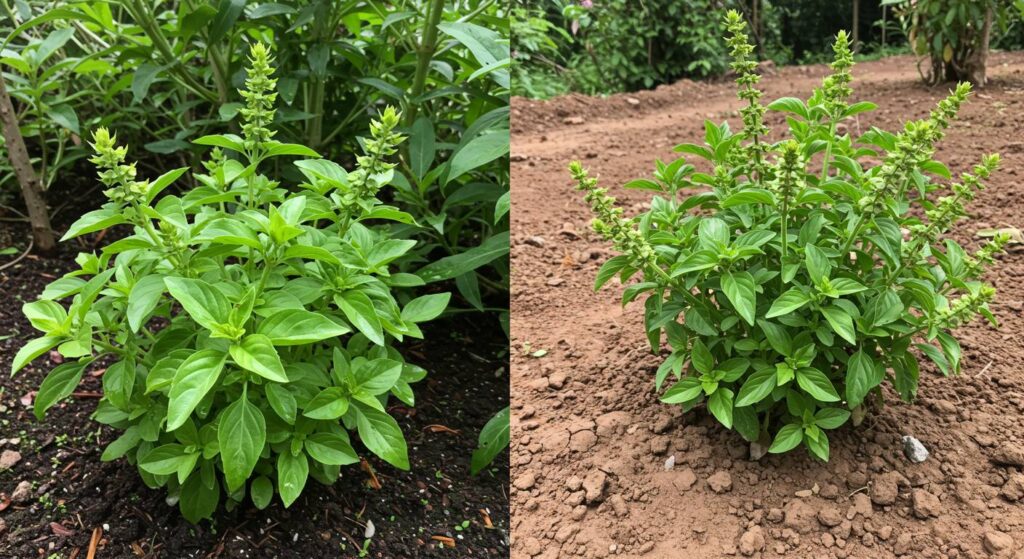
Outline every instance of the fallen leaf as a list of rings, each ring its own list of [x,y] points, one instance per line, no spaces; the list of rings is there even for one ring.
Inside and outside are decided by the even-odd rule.
[[[441,543],[447,547],[455,547],[455,540],[451,537],[436,535],[430,537],[432,540],[437,541]]]
[[[428,430],[431,432],[436,433],[441,432],[456,435],[460,435],[462,431],[453,429],[443,425],[435,424],[425,426],[424,430]]]
[[[74,531],[70,530],[59,523],[55,522],[51,522],[49,526],[52,532],[56,535],[60,537],[69,537],[73,535]]]

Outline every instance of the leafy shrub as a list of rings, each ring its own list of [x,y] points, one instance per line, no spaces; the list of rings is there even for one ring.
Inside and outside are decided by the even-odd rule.
[[[940,241],[997,165],[999,156],[990,155],[934,202],[929,196],[942,188],[928,177],[951,178],[947,167],[933,158],[935,147],[971,89],[963,83],[925,119],[908,123],[896,134],[873,128],[858,137],[837,133],[839,123],[876,106],[869,102],[849,103],[852,59],[844,32],[836,37],[833,71],[807,101],[784,97],[764,108],[740,15],[731,11],[726,18],[742,108],[742,131],[706,122],[705,145],[683,144],[675,150],[710,161],[712,173],[700,173],[683,159],[659,164],[653,180],[640,179],[625,186],[656,191],[650,211],[628,220],[577,161],[570,170],[595,213],[594,229],[622,252],[603,265],[596,280],[597,289],[617,274],[624,281],[639,273],[643,281],[629,285],[622,294],[624,305],[645,294],[645,327],[653,349],[658,349],[664,331],[671,353],[655,375],[659,392],[670,374],[679,379],[661,395],[661,401],[690,409],[703,402],[720,423],[780,454],[803,443],[815,457],[829,459],[827,431],[843,425],[852,415],[857,423],[872,404],[881,401],[883,381],[888,380],[902,399],[912,402],[918,391],[919,363],[913,345],[945,374],[959,373],[961,349],[949,330],[981,314],[995,322],[987,307],[995,291],[978,279],[1008,239],[998,236],[972,256],[953,240]],[[767,109],[786,112],[790,139],[771,142],[762,117]],[[711,190],[683,197],[684,189],[707,187]],[[911,211],[912,201],[923,210],[924,218]],[[812,171],[812,160],[821,161],[821,172]]]
[[[928,57],[929,63],[922,75],[923,79],[930,84],[959,80],[966,80],[979,85],[984,85],[986,78],[986,62],[990,43],[1006,33],[1015,19],[1019,18],[1021,13],[1011,0],[915,0],[885,0],[882,5],[896,5],[911,45],[917,55]]]
[[[67,239],[123,223],[132,226],[133,234],[106,246],[99,255],[81,254],[80,268],[47,286],[40,300],[23,306],[26,315],[45,335],[26,344],[14,358],[14,372],[55,346],[68,361],[48,373],[34,402],[37,417],[74,390],[87,366],[105,364],[103,396],[93,417],[123,433],[103,451],[103,461],[127,456],[150,487],[166,486],[185,517],[194,523],[217,510],[222,488],[230,507],[249,496],[259,509],[268,505],[276,489],[285,507],[296,501],[310,476],[327,485],[338,478],[340,467],[360,461],[347,433],[354,429],[367,449],[398,468],[408,469],[407,447],[398,423],[385,411],[389,395],[413,406],[412,384],[425,376],[425,369],[405,363],[392,341],[422,335],[417,324],[440,315],[449,300],[447,293],[425,295],[399,305],[400,288],[424,284],[416,275],[392,272],[389,265],[413,247],[417,241],[389,238],[387,229],[368,224],[380,220],[410,221],[410,215],[377,200],[379,189],[391,182],[395,164],[387,162],[404,138],[395,132],[401,115],[389,107],[374,121],[355,170],[349,172],[304,146],[273,141],[276,92],[268,50],[259,42],[251,48],[251,65],[243,91],[241,134],[202,136],[195,143],[215,147],[204,164],[206,173],[193,176],[198,186],[182,196],[157,196],[188,169],[172,170],[153,181],[137,180],[135,164],[125,162],[127,150],[102,127],[93,134],[94,161],[110,202],[78,220],[65,235]],[[259,170],[280,156],[307,157],[294,162],[306,179],[294,193]],[[57,301],[72,296],[67,308]]]
[[[469,305],[479,310],[507,307],[508,255],[509,25],[502,4],[486,0],[472,0],[454,5],[438,0],[416,0],[393,6],[359,0],[292,0],[254,4],[234,1],[189,3],[130,0],[113,11],[87,3],[38,6],[15,31],[14,36],[72,21],[80,28],[75,38],[85,44],[103,44],[105,49],[92,49],[92,62],[104,65],[103,91],[108,103],[150,115],[138,139],[148,151],[170,158],[190,158],[197,166],[201,151],[192,140],[218,130],[244,106],[232,89],[241,82],[249,37],[271,38],[278,63],[279,105],[274,124],[281,140],[307,145],[331,159],[342,161],[357,157],[362,148],[356,138],[367,128],[374,108],[393,103],[401,108],[404,116],[398,127],[410,137],[397,154],[391,194],[416,220],[401,225],[399,234],[424,241],[401,257],[404,269],[433,264],[423,270],[414,270],[428,283],[452,280]],[[290,179],[301,179],[299,171],[286,164],[279,174]]]

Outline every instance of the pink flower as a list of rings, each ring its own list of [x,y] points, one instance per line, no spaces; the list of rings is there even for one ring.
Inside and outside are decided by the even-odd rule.
[[[580,6],[584,8],[589,9],[593,7],[593,3],[592,0],[581,0],[580,2]]]

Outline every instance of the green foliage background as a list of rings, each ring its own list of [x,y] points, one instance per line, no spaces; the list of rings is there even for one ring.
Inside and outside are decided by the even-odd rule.
[[[648,88],[683,78],[702,78],[721,75],[729,68],[721,18],[727,9],[737,9],[750,24],[755,0],[574,0],[532,0],[514,3],[512,11],[514,78],[513,91],[516,95],[543,98],[573,90],[595,95]],[[761,33],[752,33],[758,58],[779,64],[827,62],[832,40],[838,31],[853,29],[852,1],[823,0],[759,0],[758,8]],[[882,8],[880,0],[861,0],[859,11],[859,58],[909,51],[904,31],[891,8],[886,17],[886,45],[881,44]],[[1018,18],[993,34],[993,48],[1012,49],[1024,46],[1024,27]]]

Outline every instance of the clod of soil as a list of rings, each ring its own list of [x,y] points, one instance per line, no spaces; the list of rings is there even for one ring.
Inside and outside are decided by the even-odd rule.
[[[930,366],[923,367],[919,403],[905,406],[890,392],[887,406],[857,428],[848,425],[831,436],[832,461],[823,465],[800,452],[749,460],[749,445],[716,423],[702,407],[688,413],[658,402],[653,389],[654,372],[663,358],[650,354],[643,331],[641,303],[622,308],[615,287],[593,293],[594,274],[613,252],[588,227],[591,216],[565,169],[571,159],[583,159],[631,216],[648,207],[651,193],[620,188],[628,180],[651,175],[655,159],[674,160],[673,146],[683,142],[702,142],[705,118],[739,127],[734,84],[682,82],[651,91],[600,99],[574,95],[545,102],[513,99],[512,228],[513,480],[531,470],[538,476],[529,491],[513,490],[512,556],[518,559],[570,557],[714,558],[726,556],[856,558],[1022,558],[1024,543],[1024,430],[1024,254],[1018,245],[999,260],[986,279],[999,289],[993,309],[1001,324],[997,331],[978,321],[962,328],[963,374],[947,378]],[[1024,53],[999,53],[991,56],[991,84],[973,95],[935,154],[956,173],[968,170],[984,153],[1001,152],[1004,162],[952,235],[972,251],[984,243],[976,231],[1024,224]],[[854,99],[876,101],[881,108],[847,124],[854,135],[874,125],[893,131],[906,120],[923,118],[949,88],[922,86],[912,57],[895,57],[855,66]],[[784,68],[761,79],[769,100],[787,95],[805,98],[829,70],[822,65]],[[904,435],[918,438],[931,455],[915,464],[904,455]],[[586,506],[581,507],[568,480],[597,479],[600,471],[603,484],[591,484]],[[593,423],[596,441],[586,449],[571,444],[577,425]],[[729,473],[732,489],[718,493],[710,481],[721,473]],[[767,124],[781,131],[785,125],[783,115],[769,112]]]

